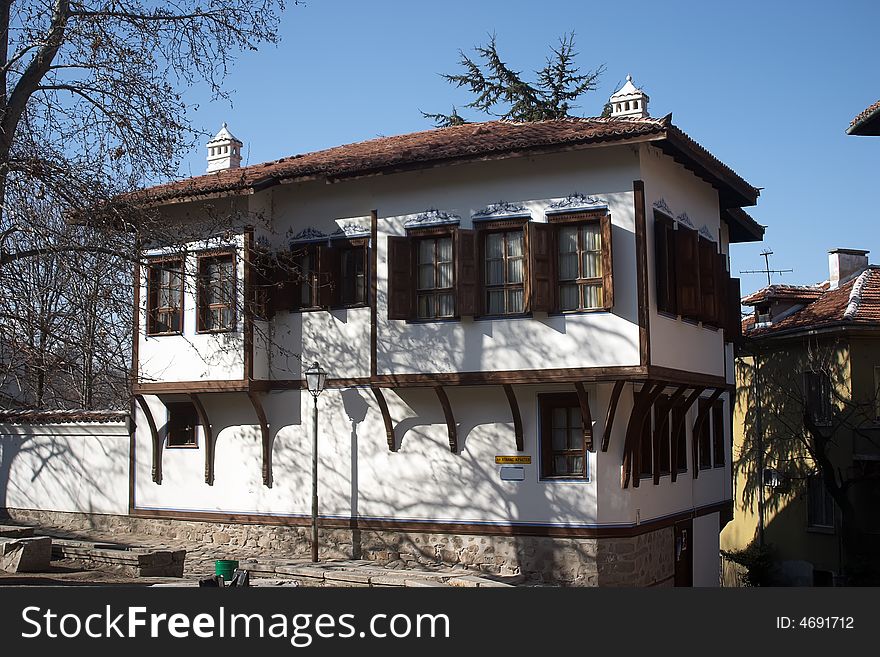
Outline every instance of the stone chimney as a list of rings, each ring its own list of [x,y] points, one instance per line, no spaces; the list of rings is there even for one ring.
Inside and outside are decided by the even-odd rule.
[[[632,75],[627,75],[625,84],[616,92],[610,97],[609,102],[611,109],[611,117],[626,117],[645,118],[649,117],[647,109],[649,98],[641,89],[636,88],[632,82]]]
[[[244,144],[229,132],[226,122],[224,122],[219,132],[207,144],[207,172],[212,172],[222,170],[239,168],[241,161],[241,148]]]
[[[864,271],[869,266],[868,257],[869,251],[865,250],[837,248],[829,251],[829,273],[830,289],[836,289],[841,285]]]

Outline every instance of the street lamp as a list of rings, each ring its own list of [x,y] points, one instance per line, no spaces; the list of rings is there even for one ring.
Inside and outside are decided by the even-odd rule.
[[[304,372],[309,393],[313,396],[314,403],[313,422],[312,486],[312,515],[311,519],[312,539],[311,547],[312,555],[312,562],[318,562],[318,480],[317,476],[318,468],[318,409],[317,404],[319,395],[323,392],[327,374],[320,366],[318,362],[315,362]]]

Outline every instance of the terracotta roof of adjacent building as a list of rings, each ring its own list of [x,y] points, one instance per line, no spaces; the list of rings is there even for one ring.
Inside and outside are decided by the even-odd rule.
[[[765,300],[774,299],[811,300],[818,299],[828,288],[828,282],[820,284],[807,286],[789,285],[772,285],[758,290],[742,299],[742,305],[754,305]]]
[[[750,337],[759,337],[839,326],[843,327],[858,326],[880,326],[880,266],[870,265],[866,270],[834,289],[828,289],[800,310],[774,323],[754,328],[754,318],[747,318],[743,323],[743,330]]]
[[[138,193],[135,198],[154,204],[165,204],[185,200],[257,191],[279,183],[318,179],[331,181],[467,161],[512,157],[517,155],[557,151],[589,144],[631,140],[648,140],[718,188],[723,208],[737,208],[755,204],[760,192],[674,125],[669,115],[662,118],[573,118],[525,123],[502,121],[467,124],[363,141],[241,168],[224,170],[151,187]],[[734,237],[759,239],[764,228],[738,214],[729,218],[735,225]]]
[[[880,99],[855,117],[847,130],[847,134],[874,136],[880,135]]]
[[[45,424],[68,423],[86,423],[93,422],[97,423],[124,422],[128,416],[127,412],[108,410],[0,410],[0,423],[13,424]]]

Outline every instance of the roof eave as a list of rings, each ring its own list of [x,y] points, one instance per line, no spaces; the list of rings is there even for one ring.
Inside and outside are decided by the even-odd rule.
[[[728,237],[730,243],[739,243],[760,241],[764,238],[765,227],[757,222],[747,213],[739,207],[722,209],[722,220],[726,221],[728,228]]]
[[[664,151],[685,167],[718,189],[721,209],[738,208],[756,205],[760,191],[754,187],[717,159],[700,149],[694,147],[695,142],[678,128],[670,123],[667,127],[666,139],[661,146]]]
[[[867,116],[855,122],[846,130],[846,134],[857,136],[880,136],[880,107],[879,107]]]

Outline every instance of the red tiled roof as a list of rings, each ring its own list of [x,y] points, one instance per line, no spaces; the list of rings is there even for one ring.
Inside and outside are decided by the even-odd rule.
[[[107,410],[0,410],[0,423],[13,424],[44,424],[67,423],[83,423],[94,422],[98,423],[119,422],[124,422],[128,416],[127,412]]]
[[[768,299],[786,299],[812,301],[818,299],[827,290],[828,284],[824,283],[819,285],[807,286],[785,285],[773,285],[758,290],[742,299],[742,305],[754,305]]]
[[[285,158],[244,168],[224,170],[152,187],[141,191],[136,198],[159,204],[192,197],[240,193],[257,190],[282,182],[313,179],[341,179],[432,166],[437,164],[552,150],[591,143],[618,141],[639,138],[662,142],[664,149],[718,187],[727,201],[725,207],[738,207],[755,204],[759,191],[748,183],[671,123],[671,115],[663,118],[576,118],[524,123],[501,121],[468,124],[370,140]]]
[[[747,330],[749,337],[758,337],[833,326],[880,326],[880,266],[872,265],[861,274],[835,289],[823,292],[819,297],[800,310],[771,325]],[[743,328],[745,332],[748,328],[744,322]]]
[[[873,136],[880,135],[880,99],[877,102],[867,108],[855,117],[847,130],[847,134],[856,135],[869,135]]]

